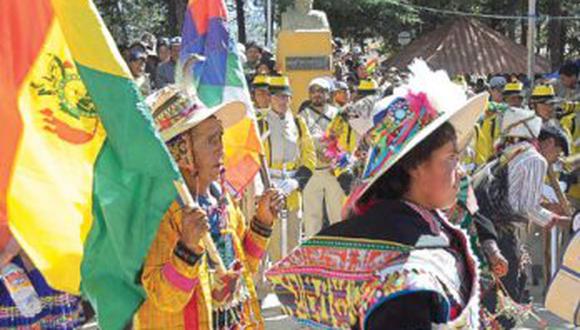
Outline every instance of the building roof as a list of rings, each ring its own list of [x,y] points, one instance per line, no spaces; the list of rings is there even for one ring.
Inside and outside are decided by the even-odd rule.
[[[451,75],[466,73],[483,75],[501,73],[527,73],[527,48],[515,42],[474,18],[459,18],[450,21],[436,29],[419,37],[388,60],[386,64],[389,67],[393,66],[403,69],[415,58],[421,57],[434,69],[444,69]],[[549,61],[540,56],[535,56],[534,73],[543,73],[551,71]]]

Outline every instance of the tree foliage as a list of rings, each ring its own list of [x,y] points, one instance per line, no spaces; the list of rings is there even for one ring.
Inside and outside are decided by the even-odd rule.
[[[383,41],[385,52],[396,52],[400,47],[397,42],[398,33],[408,30],[417,36],[457,17],[450,14],[436,13],[418,8],[418,6],[480,14],[527,16],[528,0],[322,0],[314,0],[314,8],[326,11],[334,35],[355,43],[361,43],[365,40],[372,39]],[[187,0],[94,0],[118,43],[127,43],[138,38],[145,30],[157,35],[172,36],[180,33]],[[580,56],[580,0],[538,0],[538,14],[556,16],[579,16],[577,20],[538,20],[537,25],[537,52],[550,58],[554,67],[571,58]],[[250,40],[265,34],[265,22],[264,7],[267,0],[226,0],[231,21],[230,26],[236,35],[239,28],[235,20],[243,11],[236,11],[236,3],[244,3],[245,28]],[[526,44],[527,20],[479,18],[484,22],[499,32],[522,44]],[[279,22],[281,14],[295,0],[272,0],[275,10],[275,19]]]
[[[164,1],[154,0],[94,0],[94,1],[110,31],[118,44],[128,44],[140,38],[143,32],[147,31],[157,35],[165,35],[172,29],[167,25],[168,11],[168,6]]]

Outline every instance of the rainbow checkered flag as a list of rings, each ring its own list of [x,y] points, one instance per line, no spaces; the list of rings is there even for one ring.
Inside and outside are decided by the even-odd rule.
[[[182,43],[179,62],[184,63],[194,54],[203,56],[205,60],[194,64],[193,71],[198,98],[207,106],[212,107],[217,106],[223,103],[236,100],[245,102],[249,110],[247,118],[226,130],[224,137],[226,177],[226,183],[234,195],[239,195],[252,180],[259,170],[260,166],[259,156],[263,151],[243,70],[237,51],[236,43],[231,37],[227,28],[227,10],[223,0],[190,0],[186,11],[182,33]]]

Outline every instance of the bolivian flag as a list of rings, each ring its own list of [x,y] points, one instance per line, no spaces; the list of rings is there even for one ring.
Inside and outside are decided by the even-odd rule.
[[[130,318],[143,299],[144,293],[139,286],[139,271],[165,212],[177,196],[173,183],[180,175],[155,130],[147,108],[108,32],[90,0],[2,0],[0,4],[0,167],[0,224],[6,225],[52,286],[57,289],[87,296],[97,311],[102,329],[121,329]]]

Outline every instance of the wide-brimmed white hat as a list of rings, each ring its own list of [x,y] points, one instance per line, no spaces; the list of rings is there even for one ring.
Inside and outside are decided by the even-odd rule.
[[[501,128],[502,136],[508,137],[530,139],[534,139],[539,136],[542,126],[542,120],[534,111],[526,110],[521,108],[511,107],[506,110],[503,115],[502,126]]]
[[[376,104],[372,116],[372,128],[366,133],[371,144],[360,184],[354,189],[345,205],[347,209],[355,206],[357,202],[379,178],[387,172],[397,162],[444,123],[448,122],[452,124],[457,134],[459,148],[464,148],[468,143],[475,124],[487,105],[489,94],[485,92],[468,99],[464,89],[452,82],[445,71],[432,71],[423,60],[415,60],[409,67],[411,74],[408,84],[395,89],[394,94],[383,99]]]
[[[210,108],[206,107],[197,97],[194,93],[189,92],[176,83],[165,87],[147,97],[145,101],[151,108],[154,121],[164,141],[168,141],[196,126],[211,116],[217,117],[225,128],[232,126],[242,120],[246,114],[247,108],[245,103],[240,101],[234,101],[221,104],[218,106]]]

